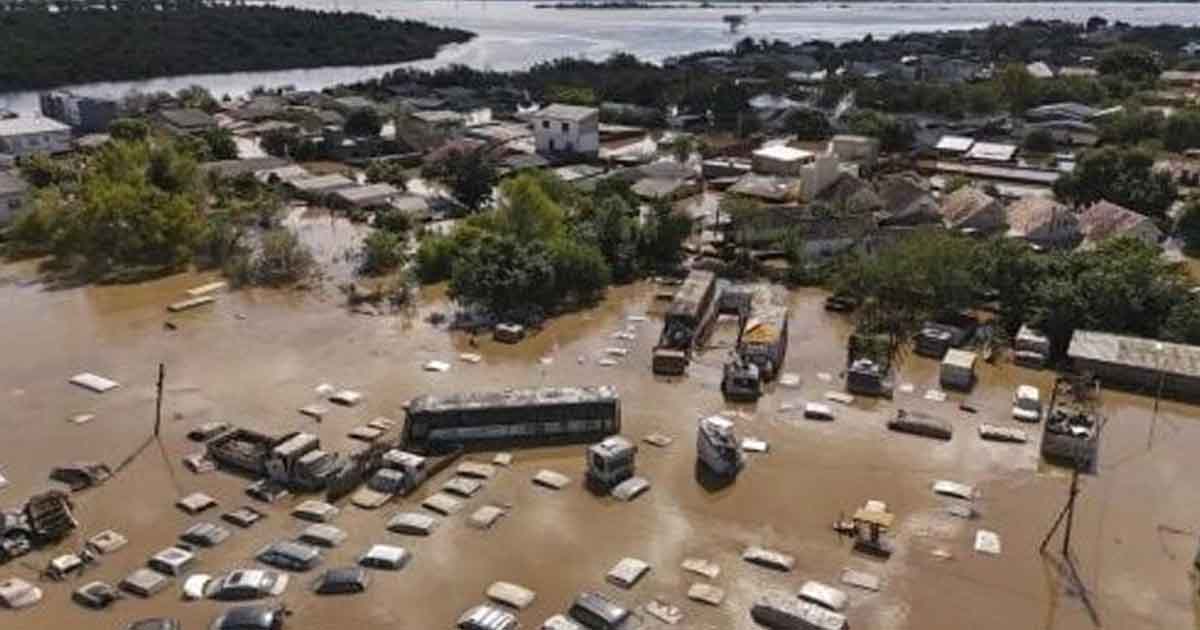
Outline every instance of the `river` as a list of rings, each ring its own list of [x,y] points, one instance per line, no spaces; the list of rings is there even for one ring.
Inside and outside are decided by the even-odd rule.
[[[823,39],[838,42],[870,35],[885,37],[902,32],[972,28],[1030,18],[1082,21],[1094,15],[1138,25],[1198,23],[1197,4],[1177,3],[882,3],[763,6],[760,12],[726,6],[709,9],[614,10],[568,10],[536,9],[533,2],[463,2],[443,0],[285,0],[281,3],[315,9],[359,11],[381,16],[411,19],[467,29],[479,35],[472,42],[443,49],[435,58],[412,63],[414,67],[431,68],[453,64],[500,70],[520,69],[542,61],[568,56],[602,58],[620,51],[657,61],[675,55],[707,49],[726,48],[742,36],[796,41]],[[256,86],[293,86],[298,89],[315,89],[377,77],[401,64],[183,76],[137,81],[88,84],[74,87],[81,94],[117,97],[132,91],[174,91],[195,83],[219,95],[244,93]],[[0,93],[0,107],[24,113],[37,109],[35,92]],[[720,17],[735,11],[751,15],[747,24],[736,36],[730,33]]]

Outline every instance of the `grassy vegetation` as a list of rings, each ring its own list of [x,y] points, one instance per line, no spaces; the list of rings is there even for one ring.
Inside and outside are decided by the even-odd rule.
[[[467,41],[474,35],[462,30],[436,27],[413,21],[385,20],[362,14],[321,12],[279,7],[212,7],[183,11],[161,12],[110,11],[94,10],[58,13],[32,11],[10,12],[0,16],[0,92],[88,82],[140,79],[183,74],[265,70],[338,65],[359,65],[401,62],[433,56],[442,45]]]

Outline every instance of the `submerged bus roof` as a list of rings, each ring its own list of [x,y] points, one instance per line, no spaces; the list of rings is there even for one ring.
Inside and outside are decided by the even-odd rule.
[[[459,393],[440,396],[428,395],[415,398],[410,401],[408,408],[409,413],[422,412],[434,412],[452,409],[473,409],[519,407],[534,405],[563,404],[573,404],[595,402],[616,402],[619,398],[614,388],[610,386],[585,386],[583,387],[552,387],[521,389],[509,389],[501,391]]]

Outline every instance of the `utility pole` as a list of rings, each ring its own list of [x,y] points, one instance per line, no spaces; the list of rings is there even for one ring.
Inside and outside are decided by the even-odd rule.
[[[156,416],[154,430],[154,436],[159,438],[160,431],[162,412],[163,384],[164,384],[164,364],[160,362],[158,368],[158,374],[156,390]]]

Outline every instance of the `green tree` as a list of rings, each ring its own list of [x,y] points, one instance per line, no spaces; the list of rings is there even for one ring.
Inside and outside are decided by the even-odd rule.
[[[1200,110],[1192,109],[1177,111],[1167,118],[1163,127],[1163,137],[1164,145],[1168,150],[1179,152],[1194,148],[1200,148]]]
[[[214,160],[233,160],[238,158],[238,148],[234,138],[232,132],[227,129],[214,129],[204,133],[202,137],[207,146],[210,157]]]
[[[1073,172],[1059,178],[1054,185],[1055,194],[1062,200],[1078,207],[1100,200],[1106,200],[1155,217],[1162,217],[1177,197],[1177,189],[1170,175],[1154,171],[1154,156],[1145,150],[1117,147],[1104,147],[1084,154],[1077,164]]]
[[[494,214],[496,225],[501,231],[511,235],[522,241],[549,241],[560,235],[564,229],[566,212],[545,190],[538,176],[531,174],[523,174],[506,181],[501,185],[502,201]]]
[[[653,209],[641,232],[641,256],[645,268],[663,271],[670,271],[677,268],[683,257],[682,245],[691,236],[694,226],[692,218],[683,212],[675,211],[667,207],[658,207]]]
[[[1177,304],[1171,310],[1163,329],[1162,338],[1169,341],[1193,345],[1200,345],[1200,300],[1193,296]]]
[[[1100,56],[1098,64],[1098,71],[1103,75],[1118,75],[1128,80],[1136,82],[1149,82],[1155,80],[1162,71],[1162,66],[1156,53],[1151,49],[1142,46],[1125,44],[1119,44],[1105,50]]]
[[[1030,131],[1023,140],[1023,147],[1027,152],[1044,154],[1053,152],[1057,146],[1053,135],[1049,130],[1040,128]]]
[[[147,139],[150,133],[150,129],[148,125],[145,121],[139,119],[123,118],[117,118],[110,123],[109,130],[109,134],[114,140],[135,141],[139,141]]]
[[[449,188],[452,195],[469,210],[475,211],[492,201],[495,186],[500,179],[494,164],[487,157],[482,150],[468,151],[451,150],[442,158],[425,166],[422,174],[427,178],[443,183]]]
[[[74,179],[76,172],[70,165],[42,153],[37,153],[21,159],[19,163],[19,170],[26,181],[35,188],[64,185]]]
[[[405,190],[407,183],[407,175],[406,171],[400,162],[393,160],[375,160],[368,165],[365,171],[366,180],[370,183],[377,183],[388,184],[400,190]]]
[[[586,227],[587,233],[578,237],[582,240],[595,243],[608,263],[614,280],[623,283],[632,281],[639,273],[638,250],[640,232],[631,207],[621,196],[611,195],[597,200]]]
[[[367,275],[380,275],[391,272],[400,267],[406,262],[405,252],[406,238],[402,235],[394,232],[383,230],[375,230],[364,239],[361,255],[360,271]]]
[[[1111,116],[1106,117],[1100,124],[1101,138],[1105,143],[1118,144],[1137,144],[1158,138],[1162,135],[1164,127],[1164,117],[1157,111],[1149,110],[1134,106],[1130,106],[1124,110]]]
[[[555,292],[557,299],[569,299],[580,304],[590,304],[602,297],[605,289],[611,283],[611,272],[603,254],[593,245],[585,244],[570,238],[559,238],[549,241],[548,252],[553,269],[556,283]]]
[[[211,114],[220,109],[220,104],[214,96],[206,89],[198,85],[193,85],[182,89],[176,94],[176,98],[183,107],[190,108],[199,109]]]
[[[250,260],[245,272],[234,280],[260,285],[279,286],[295,283],[309,276],[315,266],[315,260],[311,252],[294,231],[282,227],[263,233],[258,249]]]
[[[910,149],[915,139],[915,131],[911,123],[881,112],[870,110],[861,110],[853,114],[848,122],[851,131],[856,134],[878,138],[882,150],[891,152],[904,151]]]
[[[377,136],[380,132],[383,126],[383,121],[380,115],[374,108],[368,107],[356,110],[348,115],[344,126],[344,130],[347,135],[370,137]]]
[[[1194,256],[1200,253],[1200,201],[1192,201],[1184,210],[1179,219],[1177,230],[1183,241],[1185,250],[1188,254]]]
[[[1034,105],[1038,99],[1038,82],[1028,71],[1024,65],[1018,64],[1009,64],[1004,66],[997,77],[997,81],[1002,97],[1009,107],[1011,113],[1020,114]]]
[[[823,112],[813,109],[802,108],[795,110],[788,115],[785,122],[785,129],[789,132],[795,134],[800,141],[817,141],[829,138],[834,132],[828,119]]]
[[[555,286],[554,268],[545,246],[538,241],[524,242],[513,236],[489,235],[482,236],[477,244],[461,254],[453,264],[448,295],[465,306],[476,306],[503,317],[528,311],[529,307],[547,308],[554,302]]]

